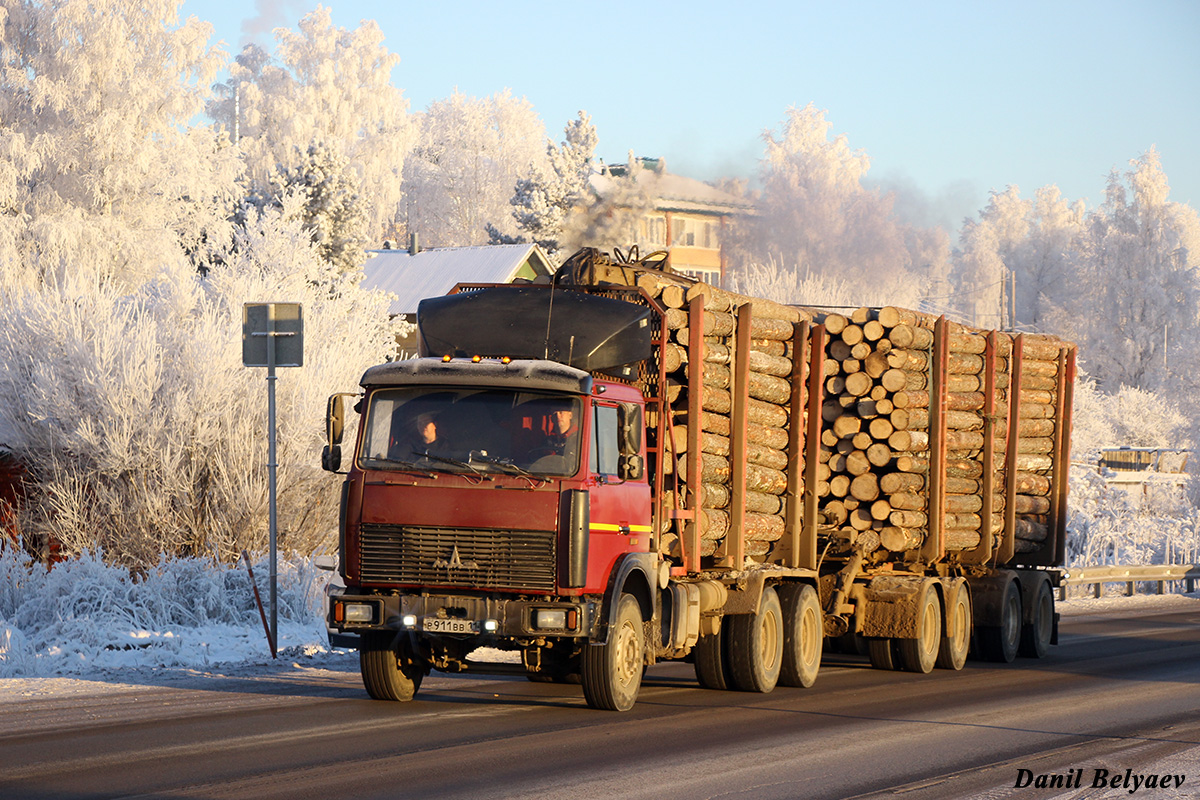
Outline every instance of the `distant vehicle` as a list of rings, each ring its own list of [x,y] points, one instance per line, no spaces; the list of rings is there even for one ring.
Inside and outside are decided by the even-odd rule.
[[[1098,463],[1098,468],[1108,484],[1124,490],[1136,498],[1143,498],[1155,491],[1164,489],[1174,491],[1181,490],[1188,478],[1187,465],[1191,451],[1187,449],[1165,448],[1110,447],[1102,449]]]

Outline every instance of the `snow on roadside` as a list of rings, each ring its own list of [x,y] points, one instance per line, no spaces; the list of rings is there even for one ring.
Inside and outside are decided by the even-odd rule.
[[[144,575],[134,576],[126,569],[105,564],[97,554],[87,554],[46,569],[9,547],[0,551],[0,678],[55,676],[83,676],[133,668],[207,670],[215,667],[271,660],[246,566],[222,567],[200,559],[164,559]],[[306,559],[279,559],[277,605],[281,657],[316,656],[330,651],[322,616],[324,588],[331,573],[318,570]],[[265,606],[268,601],[267,563],[255,563],[255,578]]]

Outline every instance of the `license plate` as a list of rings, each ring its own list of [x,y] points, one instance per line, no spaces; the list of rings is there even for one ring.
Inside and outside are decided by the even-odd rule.
[[[422,629],[428,632],[459,634],[467,634],[474,633],[474,625],[473,621],[458,619],[430,618],[425,618],[422,622]]]

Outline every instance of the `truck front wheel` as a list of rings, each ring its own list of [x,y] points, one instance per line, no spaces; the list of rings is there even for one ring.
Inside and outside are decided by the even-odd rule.
[[[377,700],[400,701],[412,701],[426,672],[408,653],[408,648],[403,646],[398,651],[394,646],[394,636],[390,633],[363,634],[359,652],[361,673],[364,685],[370,697]]]
[[[632,595],[625,594],[620,598],[605,644],[585,646],[581,659],[581,682],[586,702],[590,707],[604,710],[627,711],[635,704],[642,680],[645,648],[643,622],[640,606]]]
[[[783,657],[783,624],[781,607],[778,595],[773,587],[766,587],[763,592],[757,613],[732,615],[730,619],[730,637],[728,654],[731,674],[736,688],[742,691],[768,693],[773,690],[779,678]]]

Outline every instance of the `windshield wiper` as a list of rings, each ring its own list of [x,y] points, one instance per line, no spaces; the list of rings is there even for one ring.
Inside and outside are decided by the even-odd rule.
[[[456,459],[426,452],[421,454],[422,458],[445,463],[456,466],[468,469],[482,480],[491,480],[490,476],[482,472],[469,463]]]
[[[394,470],[407,472],[430,478],[437,478],[436,474],[426,468],[414,463],[401,460],[373,458],[371,459],[364,459],[364,464],[376,468],[390,469]]]

